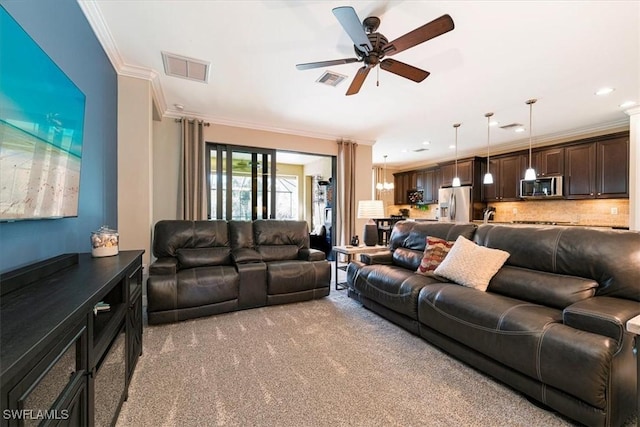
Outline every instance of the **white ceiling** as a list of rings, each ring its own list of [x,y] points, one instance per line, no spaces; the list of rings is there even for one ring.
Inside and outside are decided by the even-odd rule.
[[[151,79],[162,114],[171,117],[186,115],[217,123],[326,138],[346,138],[373,145],[373,163],[382,163],[385,154],[389,166],[400,167],[453,159],[454,123],[459,121],[459,156],[486,153],[487,131],[485,113],[493,111],[500,126],[516,122],[527,125],[525,134],[492,128],[491,143],[495,150],[528,146],[529,98],[538,98],[533,110],[534,144],[560,137],[618,128],[628,123],[628,116],[619,105],[625,101],[640,101],[640,1],[299,1],[267,0],[261,1],[77,0],[118,72]],[[332,13],[332,7],[352,5],[361,20],[373,14],[382,20],[378,31],[392,40],[444,14],[452,16],[456,29],[392,57],[432,73],[419,84],[380,69],[378,87],[373,69],[358,94],[348,97],[344,95],[361,62],[327,68],[349,77],[335,89],[315,82],[326,69],[298,71],[295,64],[354,57],[352,42]],[[165,75],[161,55],[162,51],[211,62],[208,84]],[[594,92],[605,85],[616,89],[609,96],[595,96]],[[429,151],[412,152],[425,146]]]

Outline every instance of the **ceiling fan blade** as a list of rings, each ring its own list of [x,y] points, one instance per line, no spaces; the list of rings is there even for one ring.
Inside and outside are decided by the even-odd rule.
[[[380,64],[380,68],[411,80],[415,82],[421,82],[427,77],[431,74],[428,72],[399,61],[391,59],[384,59]]]
[[[296,67],[299,70],[304,70],[318,68],[326,67],[336,65],[346,64],[350,63],[359,62],[360,60],[356,58],[347,58],[343,59],[333,60],[309,63],[297,64]]]
[[[335,16],[354,43],[355,46],[367,53],[371,52],[373,48],[362,26],[362,24],[355,11],[352,7],[348,6],[334,8],[332,11]]]
[[[347,96],[357,94],[362,86],[370,70],[370,67],[365,66],[360,68],[357,73],[352,82],[346,93]]]
[[[394,40],[383,47],[385,54],[390,56],[410,48],[454,29],[454,23],[451,17],[447,14],[442,16]]]

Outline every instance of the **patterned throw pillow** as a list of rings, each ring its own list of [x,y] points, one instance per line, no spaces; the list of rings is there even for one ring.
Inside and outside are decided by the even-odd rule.
[[[459,235],[448,255],[436,269],[434,273],[461,285],[474,288],[485,292],[491,279],[498,271],[506,261],[510,255],[508,252],[481,246]]]
[[[423,258],[416,272],[416,273],[424,275],[431,275],[433,272],[440,264],[444,260],[454,243],[443,239],[427,236],[426,239],[426,243]]]

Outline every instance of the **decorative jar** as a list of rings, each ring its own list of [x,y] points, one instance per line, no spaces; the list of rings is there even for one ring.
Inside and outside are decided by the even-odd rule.
[[[100,229],[91,233],[92,257],[101,257],[117,255],[119,251],[118,249],[119,237],[116,230],[110,229],[106,226],[102,226]]]

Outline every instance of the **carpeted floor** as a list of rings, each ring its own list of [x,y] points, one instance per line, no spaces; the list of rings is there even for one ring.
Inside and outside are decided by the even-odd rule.
[[[123,406],[116,426],[443,426],[561,426],[572,425],[566,419],[536,406],[517,393],[443,353],[420,338],[409,333],[367,310],[346,296],[346,291],[332,290],[330,296],[321,300],[242,311],[172,324],[145,327],[143,341],[144,349],[130,386],[128,399]]]

